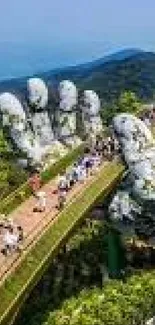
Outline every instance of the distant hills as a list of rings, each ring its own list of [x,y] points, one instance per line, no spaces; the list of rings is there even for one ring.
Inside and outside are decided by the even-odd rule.
[[[54,87],[56,86],[58,82],[64,79],[69,79],[76,83],[81,90],[86,89],[92,89],[96,91],[104,101],[108,102],[118,97],[121,92],[125,90],[130,90],[135,92],[138,96],[144,100],[150,100],[154,98],[155,90],[155,53],[132,49],[124,50],[92,62],[76,66],[60,69],[53,70],[43,73],[35,74],[42,78],[47,82],[49,86]],[[28,77],[15,79],[0,82],[0,92],[7,91],[19,92],[24,93],[26,88],[26,82]]]

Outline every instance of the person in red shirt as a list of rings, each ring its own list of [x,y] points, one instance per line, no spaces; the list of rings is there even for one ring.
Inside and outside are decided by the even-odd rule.
[[[34,196],[36,196],[38,191],[40,190],[41,186],[41,181],[40,172],[37,170],[32,173],[30,178],[29,179],[29,185],[31,189]]]

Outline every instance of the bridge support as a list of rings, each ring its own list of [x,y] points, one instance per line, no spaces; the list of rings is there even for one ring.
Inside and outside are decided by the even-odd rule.
[[[114,229],[110,229],[109,228],[107,237],[108,249],[108,253],[107,260],[109,276],[111,278],[121,278],[124,272],[125,264],[125,251],[121,240],[121,236],[118,230]]]

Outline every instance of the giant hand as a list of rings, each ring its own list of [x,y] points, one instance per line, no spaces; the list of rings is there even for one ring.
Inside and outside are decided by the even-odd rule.
[[[3,120],[3,125],[7,125],[12,140],[17,147],[17,148],[26,153],[28,158],[34,163],[43,162],[44,158],[48,152],[52,152],[56,153],[56,151],[63,155],[65,152],[64,148],[57,141],[53,141],[53,135],[50,128],[48,122],[47,125],[45,119],[41,131],[43,131],[39,137],[38,133],[38,129],[36,128],[36,124],[33,124],[34,129],[30,127],[30,125],[28,122],[27,117],[22,105],[15,95],[8,93],[4,93],[0,95],[0,110],[2,114]],[[43,122],[40,120],[39,118],[39,122]]]
[[[26,115],[24,111],[23,107],[19,100],[16,97],[16,96],[10,93],[4,93],[0,95],[0,111],[2,112],[3,120],[3,125],[7,125],[9,129],[10,135],[10,136],[17,147],[21,150],[26,153],[28,158],[32,158],[31,159],[36,161],[40,161],[43,154],[43,151],[33,133],[28,127],[27,122]]]
[[[99,112],[100,110],[100,101],[98,96],[94,91],[90,90],[86,90],[85,92],[84,90],[83,101],[82,111],[83,117],[83,121],[85,132],[85,134],[90,135],[90,134],[94,136],[95,137],[102,132],[102,123]]]
[[[132,189],[133,193],[140,197],[142,199],[155,200],[155,145],[153,137],[150,131],[146,125],[141,120],[134,116],[129,114],[122,113],[115,117],[113,122],[114,128],[120,143],[122,147],[122,152],[124,156],[127,165],[132,176],[133,183],[133,187]]]
[[[79,144],[81,142],[79,138],[77,137],[76,132],[76,123],[77,125],[76,118],[77,113],[76,115],[77,95],[77,91],[76,86],[70,81],[67,80],[60,82],[59,89],[60,104],[59,105],[59,114],[58,120],[59,118],[59,123],[58,132],[60,140],[64,143],[68,145],[75,146]]]

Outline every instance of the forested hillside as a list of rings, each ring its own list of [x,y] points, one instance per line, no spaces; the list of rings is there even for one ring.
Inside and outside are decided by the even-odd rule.
[[[123,91],[128,90],[135,92],[137,96],[147,101],[154,98],[155,90],[155,53],[138,51],[136,52],[132,52],[127,56],[123,55],[117,59],[117,55],[108,60],[101,59],[91,63],[75,67],[56,70],[38,74],[38,76],[44,79],[52,89],[60,80],[69,79],[76,83],[79,89],[92,89],[99,94],[104,102],[110,102],[116,99]],[[0,92],[6,90],[13,90],[16,92],[24,93],[26,86],[26,82],[27,78],[23,78],[2,82],[0,84]]]

